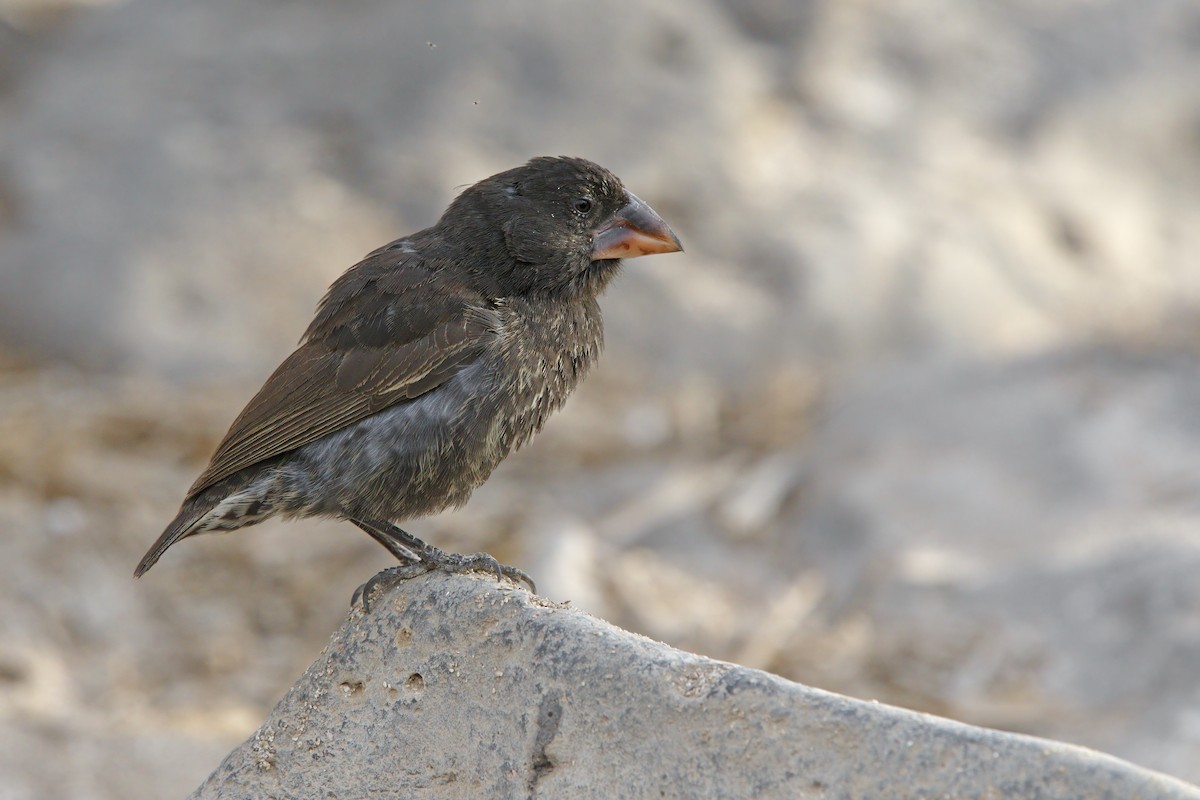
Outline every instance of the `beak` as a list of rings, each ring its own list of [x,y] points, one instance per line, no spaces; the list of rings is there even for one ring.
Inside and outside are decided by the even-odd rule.
[[[631,258],[640,256],[683,251],[683,247],[678,238],[651,207],[632,193],[627,193],[628,202],[594,232],[592,256],[593,261],[609,259]]]

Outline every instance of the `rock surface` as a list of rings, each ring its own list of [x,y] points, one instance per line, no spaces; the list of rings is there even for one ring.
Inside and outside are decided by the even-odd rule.
[[[1200,798],[1200,790],[1098,753],[1045,740],[996,732],[804,687],[759,671],[684,653],[482,576],[420,575],[376,596],[370,614],[357,607],[323,653],[251,738],[232,752],[193,797],[479,798],[532,797],[875,798],[942,797],[1064,798]]]

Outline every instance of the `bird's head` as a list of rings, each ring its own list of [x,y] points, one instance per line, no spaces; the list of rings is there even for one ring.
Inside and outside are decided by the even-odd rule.
[[[523,166],[489,177],[464,191],[443,218],[466,226],[461,235],[479,242],[478,268],[499,294],[555,294],[578,297],[597,295],[618,271],[620,259],[683,250],[682,245],[668,226],[645,202],[626,190],[615,174],[587,160],[565,157],[537,157]]]

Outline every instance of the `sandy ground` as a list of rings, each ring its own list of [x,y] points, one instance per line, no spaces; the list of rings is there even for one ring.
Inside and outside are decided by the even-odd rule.
[[[688,253],[633,262],[604,299],[609,345],[599,370],[533,444],[506,463],[464,509],[410,525],[441,548],[490,552],[531,572],[546,595],[678,647],[760,668],[826,689],[1098,748],[1200,782],[1200,289],[1199,8],[1190,0],[988,4],[673,0],[648,8],[607,0],[549,13],[535,1],[464,0],[411,7],[364,0],[351,11],[319,3],[58,3],[0,0],[0,718],[0,799],[176,797],[193,788],[264,716],[344,618],[352,591],[390,560],[353,526],[324,522],[280,524],[182,543],[140,582],[129,577],[237,411],[297,338],[329,280],[375,246],[432,222],[460,186],[544,152],[586,155],[614,169],[676,228]]]

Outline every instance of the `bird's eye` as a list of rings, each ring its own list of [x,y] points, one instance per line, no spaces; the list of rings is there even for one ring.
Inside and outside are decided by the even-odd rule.
[[[572,201],[572,206],[576,212],[582,215],[586,215],[590,213],[594,204],[591,199],[587,197],[581,197]]]

